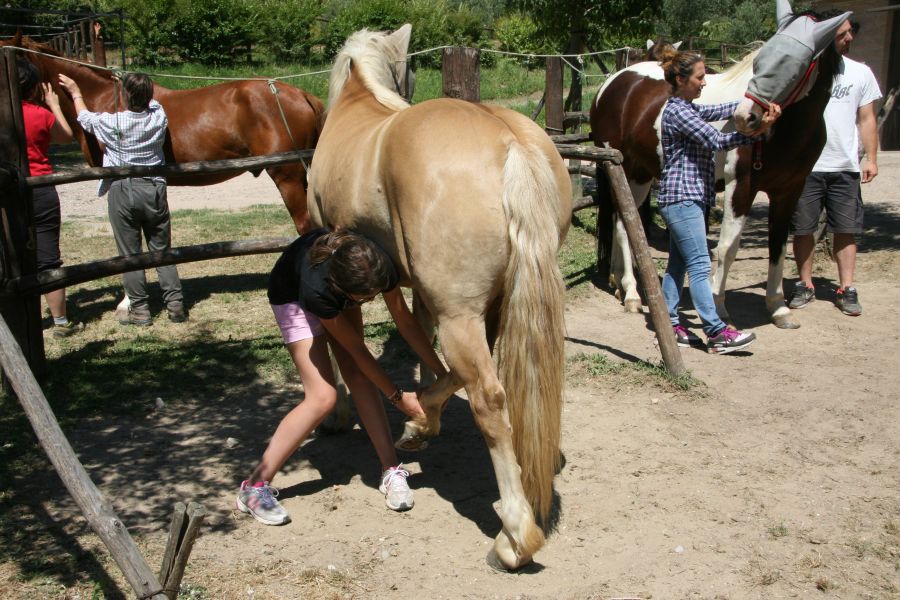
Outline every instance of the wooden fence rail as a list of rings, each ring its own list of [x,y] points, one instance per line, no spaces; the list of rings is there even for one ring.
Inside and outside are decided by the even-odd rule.
[[[165,250],[117,257],[39,272],[7,281],[5,286],[0,289],[0,294],[17,295],[40,294],[97,279],[126,272],[176,264],[230,257],[280,252],[285,250],[295,238],[277,238],[219,242],[172,248]]]
[[[207,174],[261,170],[268,167],[301,162],[309,162],[314,154],[312,149],[282,152],[270,155],[211,161],[200,161],[167,165],[147,166],[94,167],[40,176],[25,177],[25,184],[32,188],[107,178],[169,176]]]

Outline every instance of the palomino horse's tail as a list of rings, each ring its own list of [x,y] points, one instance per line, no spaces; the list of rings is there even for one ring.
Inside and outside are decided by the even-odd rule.
[[[552,482],[560,463],[560,437],[564,374],[564,307],[565,287],[556,256],[560,242],[558,224],[559,190],[548,160],[536,147],[514,142],[510,145],[504,171],[503,209],[507,217],[510,246],[510,260],[506,271],[497,352],[501,381],[505,390],[515,452],[520,468],[524,491],[539,522],[546,526],[553,501]]]

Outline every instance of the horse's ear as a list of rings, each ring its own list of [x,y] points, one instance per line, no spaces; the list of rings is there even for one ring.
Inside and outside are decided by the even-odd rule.
[[[814,39],[814,46],[816,54],[822,51],[834,40],[837,29],[853,14],[849,11],[835,17],[815,24]]]
[[[649,50],[653,47],[654,43],[655,42],[651,39],[647,39],[646,44],[646,49]]]
[[[407,55],[411,34],[411,24],[407,23],[394,32],[389,36],[396,48],[401,52],[404,57]]]
[[[786,26],[790,21],[793,15],[793,11],[791,6],[789,0],[776,0],[776,17],[779,30]]]
[[[682,41],[678,41],[672,44],[672,45],[675,50],[678,50],[682,44],[684,42]]]
[[[17,27],[15,36],[11,39],[11,45],[17,47],[22,47],[22,31],[20,27]]]

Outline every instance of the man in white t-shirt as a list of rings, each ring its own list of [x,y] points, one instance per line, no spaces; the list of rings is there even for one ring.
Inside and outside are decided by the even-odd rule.
[[[832,89],[832,95],[824,114],[827,132],[827,142],[805,185],[792,220],[793,248],[799,274],[789,308],[803,308],[815,299],[812,272],[815,237],[819,216],[824,205],[828,229],[833,235],[834,254],[838,269],[839,285],[834,303],[845,314],[858,317],[863,312],[853,283],[857,249],[856,235],[863,233],[863,208],[860,185],[871,181],[878,175],[877,160],[878,138],[874,102],[883,97],[870,67],[845,57],[859,25],[847,20],[837,30],[834,45],[842,59]],[[860,138],[866,157],[860,169],[859,148]],[[822,18],[830,18],[842,12],[822,13]]]

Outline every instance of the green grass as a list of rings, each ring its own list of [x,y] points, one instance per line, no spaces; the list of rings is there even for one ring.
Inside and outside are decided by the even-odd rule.
[[[606,355],[578,353],[567,360],[569,378],[576,380],[583,378],[591,380],[603,380],[615,387],[653,385],[663,391],[674,393],[691,391],[694,396],[705,394],[705,384],[688,373],[676,376],[668,372],[662,363],[653,363],[646,361],[622,362],[610,360]]]

